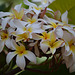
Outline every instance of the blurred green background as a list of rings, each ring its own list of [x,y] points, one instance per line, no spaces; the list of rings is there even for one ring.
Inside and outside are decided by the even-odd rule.
[[[53,9],[55,11],[60,10],[62,14],[63,14],[67,9],[69,13],[68,16],[70,20],[69,23],[74,24],[75,24],[75,0],[56,0],[56,1],[52,3],[49,7]],[[49,74],[42,74],[34,72],[28,71],[23,71],[17,75],[75,75],[75,73],[69,73],[69,72],[65,65],[61,65],[60,68],[58,65],[59,69],[58,70]],[[11,10],[11,8],[12,8],[17,4],[18,4],[22,3],[23,5],[21,6],[26,7],[28,6],[24,5],[23,0],[0,0],[0,11],[2,11],[7,12]],[[37,67],[33,66],[31,67],[34,68],[44,70],[51,70],[48,68],[49,64],[47,64],[43,66],[35,66]],[[1,55],[1,54],[0,53],[0,55]],[[40,61],[40,60],[39,59],[39,61]],[[1,63],[1,62],[0,61],[0,63]]]

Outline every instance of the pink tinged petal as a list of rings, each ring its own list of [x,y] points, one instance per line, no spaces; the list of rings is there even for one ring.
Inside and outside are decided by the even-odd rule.
[[[20,67],[23,71],[26,65],[25,59],[24,56],[17,55],[16,59],[16,63],[18,67]]]
[[[56,34],[58,38],[62,38],[63,36],[63,30],[61,28],[57,28],[56,30]]]
[[[7,55],[6,60],[7,64],[9,64],[12,59],[16,54],[15,52],[9,52]]]
[[[66,11],[61,17],[61,18],[63,22],[68,24],[68,11]]]
[[[16,9],[19,13],[21,9],[21,5],[23,4],[19,4],[15,6],[14,9]]]
[[[73,36],[71,36],[73,35],[66,31],[62,32],[65,33],[63,35],[63,39],[68,42],[69,41],[71,40]]]
[[[68,68],[70,68],[72,66],[73,62],[73,58],[70,54],[70,56],[64,56],[65,61],[67,69]]]
[[[12,17],[5,17],[7,18],[3,18],[2,21],[2,29],[5,30],[5,28],[8,22],[11,18]]]
[[[0,12],[0,18],[4,17],[5,16],[11,15],[11,13],[9,12]]]
[[[27,51],[28,53],[24,55],[27,59],[34,63],[36,63],[36,56],[34,55],[35,54],[29,51]]]
[[[63,27],[61,27],[67,30],[71,33],[72,33],[72,34],[75,38],[75,32],[71,27],[65,26]]]
[[[1,53],[4,47],[4,42],[0,40],[0,51]]]
[[[75,72],[75,63],[70,67],[69,71],[70,73]]]
[[[47,49],[48,51],[48,46],[44,44],[40,44],[40,47],[43,52],[46,53]]]
[[[38,57],[40,55],[39,50],[37,44],[34,46],[35,52],[35,53]]]

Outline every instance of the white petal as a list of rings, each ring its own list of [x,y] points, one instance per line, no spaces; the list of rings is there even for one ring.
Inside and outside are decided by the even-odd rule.
[[[5,41],[5,45],[9,48],[11,48],[11,39],[9,38]]]
[[[1,53],[4,47],[4,42],[0,40],[0,51]]]
[[[67,23],[68,25],[68,16],[67,18],[68,14],[68,11],[66,11],[61,17],[62,21]]]
[[[10,27],[7,29],[9,36],[13,35],[11,33],[15,31],[15,28]]]
[[[17,55],[16,59],[16,63],[18,67],[20,67],[23,71],[26,65],[25,59],[24,56],[21,56]]]
[[[34,63],[36,63],[36,56],[34,55],[35,54],[29,51],[28,52],[28,53],[24,55],[27,59]]]
[[[60,28],[56,28],[56,30],[55,31],[58,38],[62,38],[63,36],[63,30]]]
[[[32,31],[34,32],[32,33],[41,33],[45,31],[41,29],[37,29]]]
[[[22,28],[24,28],[27,23],[27,22],[22,21],[18,20],[14,20],[15,27]]]
[[[15,6],[14,9],[16,9],[19,13],[21,9],[21,5],[23,4],[19,4]]]
[[[16,28],[14,22],[13,21],[15,20],[12,19],[7,23],[11,26],[9,27]]]
[[[48,46],[44,44],[40,43],[40,47],[43,52],[46,53],[47,49],[48,51]]]
[[[8,22],[11,18],[12,17],[5,17],[7,18],[3,18],[2,21],[2,29],[5,30],[5,28]]]
[[[70,73],[75,72],[75,63],[70,67],[70,70],[69,68]]]
[[[9,52],[7,55],[6,60],[7,64],[9,64],[13,57],[16,55],[15,52]]]
[[[11,15],[11,13],[9,12],[0,12],[0,18],[4,17],[5,16]]]
[[[24,4],[28,5],[29,6],[36,6],[36,4],[32,3],[27,0],[24,0]]]
[[[32,34],[32,38],[36,40],[40,40],[41,39],[39,35],[34,33]]]

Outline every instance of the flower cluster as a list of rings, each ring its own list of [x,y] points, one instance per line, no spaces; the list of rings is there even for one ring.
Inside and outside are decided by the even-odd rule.
[[[28,9],[22,8],[22,4],[17,5],[12,9],[12,13],[10,12],[0,12],[0,52],[4,51],[4,49],[5,45],[8,49],[10,49],[10,53],[9,50],[6,58],[7,65],[8,64],[9,64],[12,59],[16,56],[16,62],[17,66],[24,70],[24,69],[26,65],[25,57],[30,61],[36,64],[36,57],[39,57],[41,52],[45,54],[50,54],[50,52],[53,56],[56,53],[57,49],[61,51],[63,59],[64,59],[64,63],[66,64],[67,68],[69,68],[70,72],[74,72],[75,70],[75,34],[74,25],[68,24],[68,11],[64,12],[62,15],[58,13],[61,11],[54,12],[52,9],[48,8],[47,8],[49,4],[53,2],[55,0],[37,0],[39,3],[40,1],[40,5],[37,5],[28,1],[29,0],[24,0],[24,4],[28,5],[29,7]],[[53,19],[49,17],[44,13],[48,12],[54,16],[54,19]],[[56,19],[56,15],[58,15],[58,20]],[[32,0],[35,2],[36,0]],[[34,46],[34,50],[33,52],[33,48]],[[59,49],[61,46],[61,50]]]

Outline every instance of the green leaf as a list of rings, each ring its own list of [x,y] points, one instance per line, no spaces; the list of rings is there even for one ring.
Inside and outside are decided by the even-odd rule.
[[[60,10],[61,13],[64,13],[67,9],[68,11],[75,6],[75,0],[56,0],[51,4],[50,3],[49,8],[51,8],[55,11]]]
[[[75,5],[74,7],[70,9],[68,14],[69,20],[70,25],[71,24],[75,24]]]
[[[68,16],[70,25],[71,24],[75,24],[75,20],[74,22],[75,16],[75,0],[56,0],[51,4],[49,5],[49,9],[50,8],[56,12],[57,10],[61,10],[59,11],[63,14],[66,10],[69,12]]]

